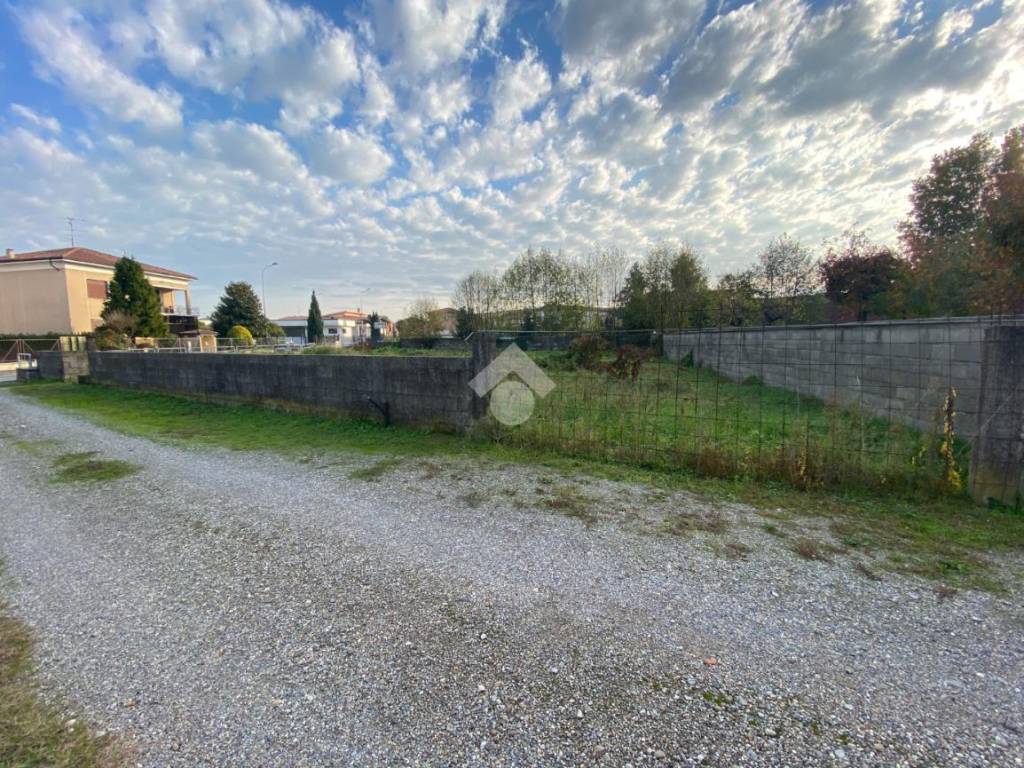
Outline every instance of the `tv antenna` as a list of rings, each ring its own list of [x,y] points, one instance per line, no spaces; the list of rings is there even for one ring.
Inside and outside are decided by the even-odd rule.
[[[75,247],[74,230],[74,225],[75,217],[66,217],[66,219],[70,236],[70,241],[71,247]]]

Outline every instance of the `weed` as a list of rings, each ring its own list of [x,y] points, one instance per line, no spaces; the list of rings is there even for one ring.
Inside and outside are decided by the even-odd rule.
[[[679,512],[664,519],[662,525],[664,531],[673,535],[686,536],[695,531],[700,531],[717,534],[721,534],[729,530],[729,524],[718,512],[710,512],[706,514],[690,514]]]
[[[880,576],[866,564],[858,560],[854,562],[853,569],[866,578],[872,581],[881,581],[882,577]]]
[[[958,589],[949,585],[940,582],[935,588],[935,593],[940,601],[951,599],[958,593]]]
[[[774,523],[767,522],[762,525],[762,529],[770,535],[780,538],[787,538],[787,533]]]
[[[808,560],[815,561],[825,561],[830,560],[823,549],[821,543],[813,539],[806,537],[797,538],[793,543],[793,551],[801,557]]]
[[[51,481],[56,483],[79,482],[93,482],[117,480],[131,475],[139,471],[139,467],[129,462],[120,460],[111,460],[96,458],[97,452],[93,451],[63,453],[51,461],[55,471],[51,476]]]
[[[480,490],[473,490],[459,496],[459,499],[469,507],[472,508],[476,508],[482,505],[489,498],[488,494]]]
[[[725,707],[731,705],[734,700],[732,696],[721,691],[705,690],[702,694],[702,698],[706,701],[713,704],[718,707]]]
[[[398,459],[392,458],[386,458],[378,461],[374,464],[351,471],[348,475],[350,479],[365,481],[376,481],[389,472],[397,468],[401,463]]]
[[[725,556],[730,559],[736,559],[741,560],[746,559],[748,555],[752,552],[752,548],[748,545],[742,542],[733,540],[727,540],[722,545],[722,551]]]
[[[591,507],[591,501],[572,485],[559,485],[554,488],[550,496],[543,499],[543,506],[581,520],[588,527],[598,520]]]

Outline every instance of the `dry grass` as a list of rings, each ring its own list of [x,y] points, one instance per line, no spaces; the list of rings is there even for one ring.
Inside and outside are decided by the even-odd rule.
[[[376,481],[389,472],[397,468],[401,463],[398,459],[390,458],[385,458],[371,465],[354,470],[348,474],[350,479],[366,481]]]
[[[947,584],[940,584],[935,587],[935,592],[940,602],[951,599],[956,596],[959,590],[956,588]]]
[[[124,750],[108,736],[96,737],[80,722],[65,720],[58,708],[42,701],[31,678],[31,639],[25,626],[8,614],[6,606],[0,601],[0,766],[7,768],[116,768],[126,764]]]
[[[853,566],[855,571],[856,571],[869,580],[874,581],[881,581],[883,578],[867,565],[860,561],[855,561]]]
[[[706,514],[689,514],[680,512],[664,519],[662,527],[665,532],[675,535],[686,536],[697,531],[715,534],[722,534],[729,530],[729,523],[718,512],[710,512]]]
[[[488,500],[489,495],[483,491],[479,490],[472,490],[459,496],[460,501],[461,501],[471,508],[479,508],[484,502]]]
[[[745,560],[753,550],[750,546],[742,542],[734,540],[728,540],[722,543],[720,551],[722,555],[728,559],[739,560]]]
[[[814,561],[827,561],[830,559],[827,554],[821,543],[813,539],[806,537],[802,537],[794,540],[792,547],[794,552],[801,557],[807,560]]]
[[[580,520],[588,527],[596,522],[598,518],[593,508],[593,502],[577,488],[571,485],[557,485],[552,487],[549,494],[544,494],[545,488],[538,486],[537,491],[543,495],[542,504],[547,508]]]

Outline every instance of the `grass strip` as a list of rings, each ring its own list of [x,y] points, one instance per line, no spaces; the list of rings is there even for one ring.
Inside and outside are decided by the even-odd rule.
[[[12,391],[43,404],[73,412],[98,424],[129,434],[173,443],[247,451],[268,451],[299,459],[357,452],[389,458],[409,458],[412,467],[426,458],[477,459],[542,466],[569,477],[580,475],[651,485],[668,491],[687,490],[718,501],[747,503],[782,521],[805,514],[833,520],[835,534],[846,548],[877,559],[879,567],[982,589],[1000,589],[1002,576],[987,559],[990,554],[1020,551],[1024,546],[1024,513],[1004,507],[979,507],[964,495],[936,497],[908,490],[904,492],[857,489],[800,491],[785,483],[745,478],[704,477],[693,471],[565,455],[549,451],[402,427],[386,427],[374,422],[294,414],[247,405],[220,405],[177,396],[149,393],[107,386],[48,382],[20,386]],[[397,465],[389,460],[368,469],[371,476],[379,476]]]

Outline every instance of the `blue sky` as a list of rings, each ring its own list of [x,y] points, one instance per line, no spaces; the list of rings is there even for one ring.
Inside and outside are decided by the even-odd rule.
[[[474,269],[499,269],[528,246],[544,246],[581,256],[597,248],[615,248],[637,258],[655,241],[689,241],[703,253],[713,275],[743,267],[772,236],[788,231],[813,246],[851,226],[865,227],[879,240],[892,241],[912,183],[935,153],[984,130],[999,134],[1024,120],[1024,14],[1020,0],[965,2],[852,2],[648,0],[521,0],[369,0],[350,4],[241,0],[99,0],[75,3],[14,1],[0,9],[0,221],[5,246],[22,251],[67,244],[70,215],[80,244],[198,274],[194,301],[208,311],[228,280],[256,283],[266,263],[269,314],[302,312],[315,288],[326,311],[360,306],[400,316],[412,299],[426,294],[445,304],[457,278]]]

